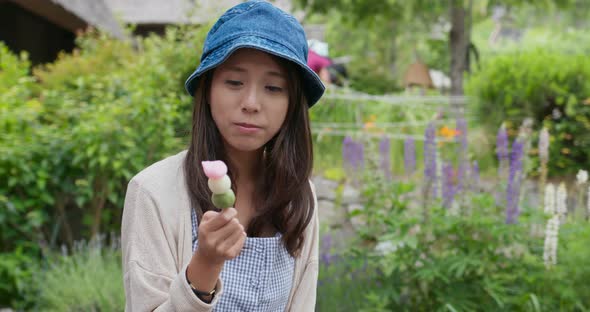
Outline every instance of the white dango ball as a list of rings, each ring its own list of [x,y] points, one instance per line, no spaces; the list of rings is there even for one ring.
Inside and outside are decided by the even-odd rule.
[[[211,191],[215,194],[222,194],[226,192],[231,189],[231,181],[228,175],[224,175],[224,176],[218,179],[209,179],[208,181],[208,185]]]

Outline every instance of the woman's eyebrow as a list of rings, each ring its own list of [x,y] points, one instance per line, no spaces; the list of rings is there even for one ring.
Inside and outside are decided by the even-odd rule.
[[[225,68],[225,70],[230,71],[241,72],[239,73],[247,72],[247,70],[241,67],[234,65],[230,66],[229,66]]]
[[[245,73],[248,71],[244,68],[236,65],[230,65],[223,70],[227,71],[231,71],[241,73]],[[273,76],[278,77],[284,79],[286,79],[286,76],[280,72],[279,71],[271,70],[270,70],[265,73],[265,74],[269,76]]]
[[[270,76],[274,76],[284,79],[286,79],[285,75],[279,72],[275,71],[267,71],[266,74]]]

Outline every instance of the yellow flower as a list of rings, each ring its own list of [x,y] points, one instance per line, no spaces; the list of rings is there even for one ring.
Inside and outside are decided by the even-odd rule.
[[[439,129],[439,135],[444,137],[448,139],[451,139],[456,136],[460,135],[460,131],[455,129],[452,129],[446,126],[443,126],[443,127]]]

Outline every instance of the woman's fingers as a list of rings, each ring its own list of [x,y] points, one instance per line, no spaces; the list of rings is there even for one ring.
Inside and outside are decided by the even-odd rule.
[[[214,232],[222,227],[237,216],[237,210],[234,208],[228,208],[220,212],[216,212],[210,211],[206,212],[203,216],[203,221],[200,226],[203,227],[203,230],[209,232]],[[204,217],[207,216],[207,218]]]
[[[243,227],[237,218],[237,210],[234,208],[229,208],[219,212],[208,211],[204,214],[199,229],[199,248],[200,252],[212,260],[216,261],[233,259],[239,254],[246,238],[246,234]]]
[[[233,218],[230,222],[226,223],[223,227],[212,233],[210,233],[211,238],[213,238],[212,241],[216,246],[220,244],[236,233],[244,232],[244,229],[237,218]]]
[[[239,237],[236,241],[227,251],[231,258],[229,259],[232,259],[238,256],[240,253],[242,249],[244,244],[247,237],[245,233],[243,235]]]
[[[246,237],[246,233],[242,231],[234,231],[231,235],[221,242],[216,246],[217,251],[219,254],[223,254],[226,260],[232,259],[238,256],[240,252]],[[241,246],[238,248],[234,247],[239,244]]]

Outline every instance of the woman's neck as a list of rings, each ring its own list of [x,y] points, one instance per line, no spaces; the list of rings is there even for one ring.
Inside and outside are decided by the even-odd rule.
[[[256,180],[261,171],[263,163],[262,161],[263,157],[263,149],[258,150],[249,152],[240,151],[233,149],[230,147],[226,147],[228,161],[230,162],[232,168],[236,171],[237,177],[236,183],[241,184],[250,184]]]

